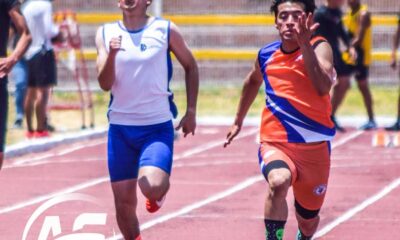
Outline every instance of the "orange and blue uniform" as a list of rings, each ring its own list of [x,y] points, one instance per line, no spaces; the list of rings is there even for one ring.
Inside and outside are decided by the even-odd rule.
[[[330,117],[331,113],[330,94],[320,96],[308,76],[302,54],[300,49],[289,53],[283,51],[281,42],[277,41],[262,48],[259,53],[258,60],[265,84],[266,100],[266,106],[262,114],[260,133],[260,139],[261,145],[259,154],[261,167],[264,174],[272,167],[283,167],[273,163],[279,161],[285,163],[292,174],[292,181],[296,202],[306,209],[315,210],[319,209],[322,205],[326,190],[330,165],[330,142],[335,134],[335,129]],[[314,48],[326,39],[317,37],[311,40],[311,44]]]

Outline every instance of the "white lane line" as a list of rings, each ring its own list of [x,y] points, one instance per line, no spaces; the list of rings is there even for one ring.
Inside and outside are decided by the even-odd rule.
[[[13,163],[8,166],[7,167],[7,168],[11,168],[15,166],[20,166],[27,163],[31,163],[35,162],[42,161],[49,158],[54,157],[62,156],[75,151],[81,150],[81,149],[93,147],[104,143],[107,142],[104,140],[100,140],[86,145],[73,146],[56,153],[50,153],[34,158],[27,158],[14,161]]]
[[[29,206],[33,205],[57,196],[81,190],[109,181],[109,177],[102,177],[90,181],[85,183],[79,184],[63,190],[56,192],[40,196],[27,201],[24,201],[5,208],[0,208],[0,215],[6,213],[10,212]],[[217,141],[205,144],[191,150],[189,150],[180,155],[180,160],[184,158],[192,156],[192,155],[206,151],[214,147],[221,146],[222,149],[223,140]],[[254,133],[254,129],[243,133],[238,139],[246,137]]]
[[[202,162],[186,163],[179,163],[174,165],[174,168],[178,168],[195,167],[218,166],[222,165],[241,164],[256,164],[256,161],[242,160],[221,160],[217,161],[218,160],[210,162],[211,161],[206,162]]]
[[[39,203],[43,201],[45,201],[54,197],[78,191],[87,188],[97,185],[104,182],[108,181],[110,179],[107,177],[102,177],[104,178],[99,178],[80,184],[52,193],[35,198],[32,199],[27,201],[15,204],[4,208],[0,208],[0,215],[3,214],[11,212],[19,209]]]
[[[333,142],[332,147],[332,149],[336,148],[343,145],[349,141],[354,139],[358,137],[364,133],[365,131],[358,130],[352,133],[347,136],[344,137],[337,141]]]
[[[264,179],[261,175],[257,175],[249,178],[242,182],[224,191],[211,196],[205,199],[186,206],[178,210],[154,219],[144,223],[140,227],[141,231],[148,229],[154,226],[159,224],[184,215],[209,204],[217,201],[232,195],[249,187],[258,182],[262,181]],[[124,239],[120,233],[118,236],[111,237],[106,240],[115,240]]]
[[[174,156],[174,160],[177,160],[200,153],[219,146],[222,148],[225,141],[225,139],[221,139],[223,140],[217,140],[200,146],[184,152],[182,154],[178,154]],[[258,132],[259,130],[258,128],[254,128],[247,131],[243,132],[237,136],[235,140],[237,141],[238,140],[252,135]]]
[[[370,197],[356,206],[350,209],[339,217],[325,226],[321,229],[315,234],[314,239],[320,238],[328,233],[341,224],[347,221],[353,217],[353,216],[362,211],[369,206],[373,204],[381,199],[398,187],[400,186],[400,178],[398,178],[392,182],[388,185],[384,187],[381,191]]]

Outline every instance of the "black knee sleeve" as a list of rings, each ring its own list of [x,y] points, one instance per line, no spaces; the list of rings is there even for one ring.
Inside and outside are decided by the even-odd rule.
[[[318,216],[320,209],[316,210],[310,210],[306,209],[303,207],[295,200],[295,207],[296,211],[302,218],[307,219],[312,219]]]
[[[263,170],[263,174],[266,180],[268,181],[268,176],[271,171],[275,169],[284,168],[290,170],[290,169],[287,163],[282,160],[275,160],[267,164]]]

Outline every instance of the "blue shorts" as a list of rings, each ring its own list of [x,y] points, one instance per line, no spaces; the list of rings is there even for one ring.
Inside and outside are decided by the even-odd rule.
[[[121,181],[131,179],[137,179],[139,170],[139,168],[146,166],[152,166],[157,167],[169,174],[171,173],[173,152],[174,132],[172,121],[169,121],[164,123],[145,126],[129,126],[110,124],[108,135],[108,165],[111,182]]]

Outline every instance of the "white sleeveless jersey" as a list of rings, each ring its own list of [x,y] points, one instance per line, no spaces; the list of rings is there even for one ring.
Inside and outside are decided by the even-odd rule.
[[[121,49],[117,54],[115,65],[116,78],[111,90],[111,97],[108,114],[109,122],[112,124],[141,126],[162,123],[172,119],[176,109],[172,101],[172,94],[169,90],[169,82],[172,76],[172,67],[169,49],[169,36],[170,22],[162,19],[156,18],[141,30],[135,31],[128,31],[121,21],[104,25],[103,30],[103,38],[107,51],[109,50],[109,45],[111,38],[115,37],[122,36]]]

